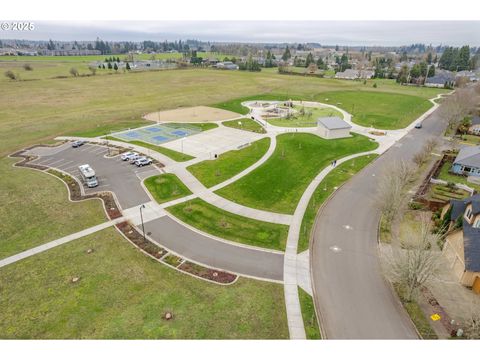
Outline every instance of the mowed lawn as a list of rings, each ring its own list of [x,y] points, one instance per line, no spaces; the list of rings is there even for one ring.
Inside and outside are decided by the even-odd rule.
[[[365,90],[374,93],[386,92],[396,94],[410,94],[424,99],[432,97],[444,90],[401,86],[392,81],[379,82],[378,89],[371,88],[371,84],[334,79],[326,79],[281,75],[271,72],[254,73],[238,71],[219,71],[208,69],[188,69],[182,70],[153,71],[134,73],[121,73],[109,75],[58,79],[43,79],[35,81],[9,81],[4,77],[0,83],[0,157],[27,145],[48,140],[56,136],[75,133],[80,134],[100,128],[105,129],[131,127],[143,124],[141,117],[144,113],[181,107],[213,104],[239,112],[243,111],[239,101],[246,98],[259,99],[265,96],[273,99],[322,100],[322,92],[332,91]],[[8,69],[1,61],[3,71]],[[376,107],[374,103],[369,102],[370,106]],[[58,75],[65,74],[63,69]]]
[[[249,131],[257,133],[266,133],[265,129],[257,122],[251,119],[247,118],[241,118],[243,119],[232,120],[226,121],[221,123],[225,126],[242,130],[247,131]]]
[[[262,165],[244,177],[228,186],[216,191],[217,194],[240,204],[255,208],[282,213],[293,214],[299,200],[308,185],[321,170],[335,160],[351,154],[374,150],[378,144],[361,135],[354,134],[349,138],[333,140],[326,140],[312,134],[300,133],[290,133],[277,136],[277,146],[271,157]]]
[[[379,93],[368,91],[342,91],[340,92],[327,92],[321,94],[322,100],[319,101],[335,105],[345,110],[353,115],[352,121],[363,126],[389,130],[403,128],[409,125],[413,121],[433,106],[431,102],[416,96],[400,94],[383,93]]]
[[[288,331],[282,285],[242,278],[232,285],[224,286],[209,283],[178,272],[146,256],[136,249],[113,229],[110,228],[0,269],[0,305],[2,312],[0,319],[0,338],[5,339],[212,339],[288,339]],[[165,321],[164,315],[167,311],[173,313],[173,320]],[[75,283],[70,282],[73,277],[81,278]],[[93,253],[87,254],[87,249],[93,249]]]
[[[266,153],[270,145],[270,138],[263,138],[242,149],[229,151],[220,155],[218,159],[208,160],[192,165],[187,168],[200,182],[208,188],[220,183],[231,178],[255,163]]]
[[[200,199],[198,198],[166,208],[174,216],[200,230],[218,237],[248,245],[283,251],[285,248],[288,231],[288,226],[279,224],[275,224],[244,217],[233,213],[227,212]]]
[[[346,182],[358,172],[375,159],[379,155],[371,154],[349,160],[339,165],[328,174],[321,182],[316,189],[309,202],[302,221],[297,251],[301,253],[309,248],[309,242],[313,225],[319,209],[328,198],[335,190]]]
[[[0,160],[0,255],[1,259],[42,244],[101,223],[107,220],[101,201],[95,199],[73,203],[69,201],[67,188],[60,180],[48,174],[25,168],[15,168],[11,165],[20,159],[5,158]]]
[[[295,111],[290,118],[278,118],[266,119],[268,123],[269,123],[275,126],[286,127],[313,127],[317,126],[317,121],[319,117],[338,117],[343,119],[342,113],[335,109],[327,107],[305,107],[301,105],[295,105],[294,108]]]
[[[145,179],[144,183],[146,187],[156,201],[158,203],[162,203],[167,202],[172,200],[190,195],[191,191],[181,181],[176,175],[172,174],[163,174],[150,177]]]

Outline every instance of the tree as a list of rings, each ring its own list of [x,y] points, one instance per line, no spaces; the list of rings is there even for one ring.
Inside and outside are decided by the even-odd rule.
[[[108,69],[112,69],[112,66],[111,62],[108,62],[107,65]]]
[[[23,68],[27,71],[32,71],[33,69],[33,68],[30,64],[26,63],[23,65]]]
[[[407,234],[408,244],[402,243],[402,239],[395,239],[398,246],[392,246],[393,250],[392,256],[389,260],[392,279],[400,285],[405,292],[405,299],[409,302],[415,298],[419,289],[435,274],[438,269],[438,254],[431,250],[431,246],[436,244],[442,240],[443,236],[442,232],[433,232],[432,225],[430,217],[427,213],[423,213],[420,222],[420,230],[409,229]]]
[[[312,53],[309,53],[306,58],[305,64],[305,68],[306,67],[308,68],[310,64],[314,64],[315,63]]]
[[[118,71],[118,66],[116,62],[115,62],[113,67],[115,71]]]
[[[287,45],[285,50],[282,56],[282,60],[285,61],[289,60],[291,57],[290,49],[289,49],[288,45]]]
[[[427,56],[426,60],[429,65],[432,63],[432,59],[433,57],[431,52],[429,52]]]
[[[17,80],[17,76],[12,72],[14,71],[8,70],[4,73],[5,76],[11,80]]]
[[[435,65],[431,64],[428,70],[428,74],[427,77],[431,77],[435,76]]]
[[[120,59],[117,55],[116,62],[118,62],[119,64],[120,60]]]
[[[95,76],[96,74],[96,67],[92,66],[89,66],[89,70],[90,70],[92,76]]]
[[[79,74],[78,70],[76,68],[72,67],[69,72],[72,76],[77,77]]]
[[[317,61],[317,66],[319,69],[326,70],[326,64],[322,58],[320,56]]]
[[[401,84],[404,84],[408,82],[409,70],[407,65],[403,65],[398,73],[396,81]]]
[[[128,62],[126,62],[126,70],[131,70],[131,68]]]

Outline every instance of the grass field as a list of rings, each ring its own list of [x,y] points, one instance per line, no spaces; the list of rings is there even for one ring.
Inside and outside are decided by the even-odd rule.
[[[321,336],[318,324],[316,315],[312,296],[305,292],[302,288],[298,287],[299,298],[301,307],[302,315],[307,339],[315,340],[317,339],[321,339]]]
[[[147,178],[144,182],[145,185],[156,201],[158,203],[162,203],[170,201],[179,198],[187,196],[191,194],[190,190],[181,182],[176,175],[172,174],[161,174],[163,175],[158,175]]]
[[[134,248],[113,229],[110,228],[0,269],[0,304],[2,311],[0,318],[0,338],[5,339],[222,339],[284,339],[288,337],[283,285],[241,278],[231,286],[215,285],[183,274],[147,257]],[[166,311],[173,312],[173,319],[168,321],[163,318]],[[77,283],[71,283],[72,277],[81,277]],[[85,253],[88,248],[95,250],[90,254]]]
[[[352,154],[376,149],[378,144],[363,136],[354,134],[351,138],[332,140],[326,140],[312,134],[298,133],[277,135],[277,145],[273,154],[266,162],[246,176],[228,186],[216,191],[219,195],[238,203],[251,207],[275,212],[293,214],[299,200],[308,185],[319,172],[333,160]]]
[[[331,108],[325,107],[304,107],[300,105],[295,105],[294,108],[297,112],[293,114],[290,118],[278,118],[266,119],[269,123],[276,126],[287,127],[313,127],[317,126],[317,119],[320,117],[327,117],[336,116],[343,119],[342,113],[337,110]]]
[[[2,205],[0,209],[0,259],[7,257],[28,249],[98,224],[106,220],[102,202],[98,200],[91,200],[75,203],[69,202],[67,189],[64,183],[52,176],[35,170],[23,168],[15,168],[11,165],[20,159],[5,158],[0,160],[0,201]]]
[[[258,161],[267,151],[270,145],[270,138],[265,138],[257,141],[245,148],[238,150],[229,151],[220,155],[218,159],[212,160],[208,160],[192,165],[187,168],[200,182],[208,188],[227,180],[244,170]]]
[[[371,93],[380,92],[415,95],[423,99],[432,97],[443,90],[401,86],[392,81],[380,81],[377,89],[361,83],[334,79],[309,78],[298,76],[287,76],[266,72],[255,73],[239,71],[218,71],[206,69],[186,69],[119,74],[108,76],[96,76],[60,79],[47,79],[36,81],[8,81],[3,75],[4,80],[0,81],[0,91],[2,95],[0,102],[0,157],[27,145],[48,140],[56,136],[83,132],[107,125],[124,123],[141,118],[143,114],[156,111],[190,106],[214,104],[218,107],[245,113],[238,101],[242,98],[258,99],[268,97],[275,99],[284,99],[323,100],[322,92],[330,91],[367,90]],[[268,94],[262,96],[254,94]],[[369,102],[370,106],[376,105]]]
[[[165,209],[176,217],[198,229],[210,234],[229,240],[248,245],[277,250],[284,250],[288,231],[288,226],[284,225],[269,223],[244,217],[239,215],[227,212],[208,203],[198,198],[194,199]]]
[[[341,164],[328,174],[318,186],[310,200],[304,215],[302,222],[298,245],[298,253],[301,253],[309,248],[309,242],[312,229],[317,212],[328,197],[334,192],[334,188],[340,186],[346,182],[359,171],[376,158],[378,155],[372,154],[353,159]]]
[[[322,94],[323,102],[335,105],[345,110],[353,115],[352,121],[360,125],[368,127],[374,127],[380,129],[395,129],[404,128],[426,111],[433,105],[430,102],[417,96],[399,94],[379,93],[355,91],[356,92],[345,91],[340,92],[328,92]]]
[[[266,133],[265,129],[260,125],[260,124],[253,120],[248,118],[242,118],[242,119],[226,121],[221,123],[225,126],[234,128],[242,130],[249,131],[257,133]],[[241,125],[239,123],[240,121]]]
[[[137,140],[130,141],[128,142],[121,139],[110,136],[107,136],[106,139],[114,141],[125,142],[123,143],[141,146],[152,150],[162,154],[169,157],[174,160],[178,162],[182,162],[190,160],[194,158],[193,156],[160,146],[152,144]]]
[[[143,126],[152,125],[154,124],[150,121],[145,120],[141,119],[136,120],[132,120],[118,121],[111,123],[107,123],[94,127],[90,129],[80,131],[76,131],[66,134],[70,136],[85,137],[95,137],[104,136],[115,132],[119,132],[124,130],[131,129]]]

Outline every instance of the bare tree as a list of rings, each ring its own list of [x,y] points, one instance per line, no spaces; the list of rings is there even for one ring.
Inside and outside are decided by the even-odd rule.
[[[408,186],[413,179],[415,171],[414,167],[411,164],[403,161],[393,163],[386,168],[379,182],[377,190],[376,203],[384,219],[386,226],[390,229],[395,218],[404,211],[408,203],[408,198],[405,194]]]
[[[33,70],[33,66],[32,68],[31,64],[25,63],[23,66],[23,68],[27,71],[31,71]]]
[[[449,129],[456,129],[467,115],[472,114],[476,109],[479,99],[479,95],[474,87],[468,87],[464,88],[458,89],[451,95],[444,100],[439,110],[439,115],[447,121]]]
[[[4,72],[5,76],[11,80],[17,80],[17,76],[13,71],[9,70],[8,69],[5,73]]]
[[[96,67],[92,66],[89,66],[89,69],[93,77],[94,76],[96,75],[96,69],[97,71]]]
[[[440,233],[432,233],[432,224],[428,213],[424,213],[421,217],[419,230],[410,229],[403,237],[396,242],[398,245],[393,247],[391,259],[389,259],[391,274],[392,279],[401,286],[405,291],[405,300],[412,301],[417,294],[418,289],[428,281],[436,272],[438,268],[438,252],[430,250],[438,241],[442,240],[443,235]],[[403,241],[406,238],[408,242]]]
[[[77,77],[79,74],[78,70],[76,68],[72,67],[69,72],[70,72],[70,73],[72,76]]]
[[[420,151],[414,155],[413,160],[414,163],[419,167],[425,164],[429,159],[432,152],[436,147],[438,143],[437,139],[433,138],[430,138],[424,145]]]

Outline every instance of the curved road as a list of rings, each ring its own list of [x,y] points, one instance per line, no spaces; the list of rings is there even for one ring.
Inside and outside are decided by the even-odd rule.
[[[323,338],[340,339],[410,339],[417,338],[417,334],[409,318],[388,284],[383,278],[377,251],[377,229],[379,218],[379,213],[375,206],[374,201],[378,179],[386,165],[398,159],[409,159],[420,150],[426,140],[433,136],[441,135],[447,124],[438,117],[438,109],[424,120],[422,129],[414,129],[377,160],[340,188],[317,216],[311,248],[311,266],[315,305],[321,325]]]

